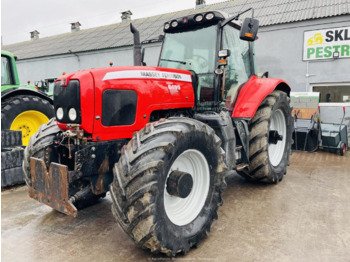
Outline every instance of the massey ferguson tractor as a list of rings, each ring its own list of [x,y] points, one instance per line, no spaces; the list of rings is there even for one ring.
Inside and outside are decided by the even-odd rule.
[[[54,92],[55,116],[32,137],[26,150],[23,168],[31,197],[61,212],[76,217],[78,209],[93,203],[110,191],[113,213],[122,228],[140,247],[148,249],[154,253],[162,252],[170,256],[188,252],[192,246],[197,246],[210,230],[213,220],[217,218],[218,206],[222,204],[222,193],[226,186],[225,175],[232,169],[250,181],[276,183],[282,180],[289,162],[293,128],[289,98],[290,88],[282,79],[257,78],[254,60],[253,41],[257,38],[258,20],[247,17],[242,24],[237,21],[241,14],[231,17],[218,10],[190,15],[164,23],[164,36],[158,67],[143,66],[139,34],[134,26],[130,24],[134,37],[134,66],[85,70],[61,76],[55,83]]]

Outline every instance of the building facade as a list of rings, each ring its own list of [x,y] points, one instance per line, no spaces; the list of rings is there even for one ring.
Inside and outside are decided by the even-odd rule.
[[[321,119],[325,122],[340,122],[343,114],[341,108],[346,107],[347,116],[350,116],[350,0],[336,0],[332,1],[324,0],[315,1],[307,0],[284,0],[278,1],[269,0],[227,1],[213,5],[200,5],[198,9],[187,10],[133,21],[130,17],[121,23],[97,28],[75,31],[68,34],[33,40],[28,42],[4,46],[3,49],[13,52],[18,58],[18,67],[21,83],[25,84],[29,79],[31,83],[47,78],[59,77],[63,72],[70,72],[85,69],[109,66],[110,61],[116,66],[133,64],[132,35],[129,30],[130,21],[141,31],[141,40],[147,40],[143,46],[145,50],[145,61],[147,65],[156,66],[161,48],[161,42],[156,39],[162,32],[164,22],[192,13],[216,9],[231,14],[251,7],[255,8],[256,18],[260,20],[259,39],[255,42],[256,58],[258,73],[268,72],[269,77],[282,78],[290,84],[293,92],[320,92],[320,105],[328,110],[321,109]]]

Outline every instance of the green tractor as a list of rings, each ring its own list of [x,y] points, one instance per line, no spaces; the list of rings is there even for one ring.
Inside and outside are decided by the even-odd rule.
[[[43,80],[37,81],[35,83],[35,87],[39,89],[40,91],[45,92],[48,96],[52,98],[53,96],[54,85],[57,78],[48,78]]]
[[[2,142],[1,146],[2,162],[1,167],[2,187],[11,185],[23,182],[21,171],[21,166],[23,151],[23,146],[27,145],[31,136],[36,133],[41,125],[47,123],[54,115],[53,102],[50,97],[33,86],[20,86],[16,63],[16,58],[12,53],[5,51],[1,51],[1,124]]]

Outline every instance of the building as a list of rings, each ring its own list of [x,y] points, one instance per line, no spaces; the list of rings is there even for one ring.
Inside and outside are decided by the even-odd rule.
[[[187,10],[134,20],[131,11],[122,12],[122,21],[111,25],[87,29],[80,29],[80,22],[72,23],[72,31],[68,33],[40,39],[38,31],[32,40],[1,47],[18,55],[18,67],[22,83],[59,76],[64,72],[68,72],[84,69],[108,66],[111,61],[115,65],[131,65],[133,61],[132,54],[132,47],[133,39],[129,27],[130,21],[141,33],[141,40],[145,49],[145,60],[148,65],[157,65],[161,44],[161,38],[164,22],[196,12],[204,12],[208,10],[221,10],[232,15],[249,8],[254,7],[254,16],[260,21],[259,38],[255,43],[256,51],[256,59],[259,73],[268,72],[270,77],[284,78],[290,85],[293,91],[316,91],[321,93],[321,106],[327,107],[329,114],[323,116],[325,122],[339,122],[342,116],[342,107],[346,105],[349,116],[350,106],[350,0],[234,0],[206,6],[203,0],[196,2],[196,9]]]

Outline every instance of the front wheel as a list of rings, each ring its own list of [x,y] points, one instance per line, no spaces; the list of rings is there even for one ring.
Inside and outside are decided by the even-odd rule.
[[[282,91],[275,90],[262,101],[255,115],[249,123],[249,159],[250,163],[247,171],[238,173],[252,181],[255,181],[271,183],[276,183],[282,180],[284,175],[286,174],[287,165],[289,165],[289,157],[291,153],[292,135],[294,126],[293,125],[291,113],[290,100],[286,93]]]
[[[30,157],[36,157],[34,158],[44,159],[45,152],[46,148],[53,144],[54,139],[57,134],[61,131],[58,126],[55,118],[51,118],[49,122],[40,126],[36,134],[32,135],[27,146],[24,151],[24,158],[22,166],[23,173],[24,175],[25,181],[28,187],[32,186],[31,174],[30,165]]]
[[[49,169],[50,163],[45,160],[45,156],[48,152],[47,149],[54,144],[55,137],[61,132],[58,126],[55,118],[51,118],[49,122],[40,126],[37,132],[31,136],[28,146],[24,149],[24,157],[22,167],[24,177],[26,183],[29,188],[32,187],[32,183],[30,163],[30,158],[33,157],[38,158],[45,161]],[[74,202],[74,205],[79,209],[89,206],[97,202],[101,197],[105,197],[105,193],[99,195],[95,195],[90,191],[85,197]],[[87,181],[83,181],[80,183],[74,184],[70,184],[70,196],[74,195],[77,192],[82,190],[83,187],[89,189]]]
[[[148,125],[134,136],[127,146],[123,148],[121,157],[114,169],[114,180],[111,186],[111,194],[113,201],[112,211],[121,226],[139,246],[149,249],[154,253],[161,252],[171,256],[181,252],[187,253],[191,247],[199,244],[209,231],[213,220],[217,218],[218,205],[222,204],[221,193],[225,187],[224,176],[226,168],[224,162],[224,152],[221,148],[221,141],[210,127],[198,121],[186,118],[170,118],[170,119]]]

